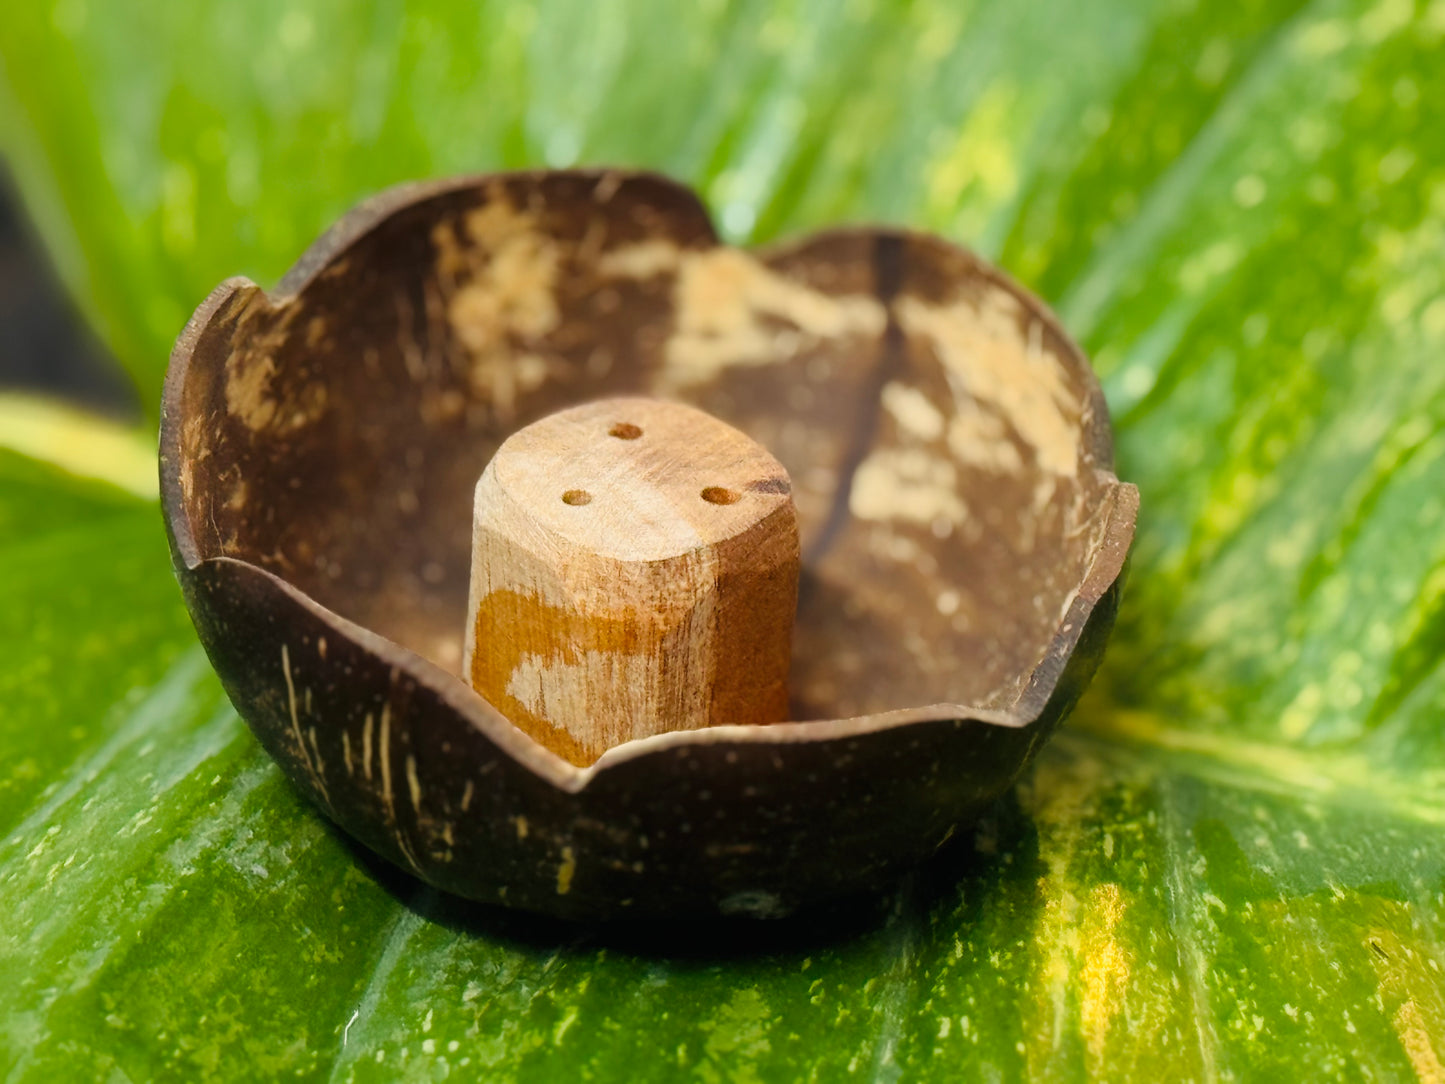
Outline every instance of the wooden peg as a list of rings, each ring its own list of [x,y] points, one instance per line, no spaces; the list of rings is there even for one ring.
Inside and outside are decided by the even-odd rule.
[[[747,435],[690,406],[648,399],[612,399],[565,410],[530,425],[507,439],[483,473],[475,489],[472,575],[464,670],[474,688],[526,733],[575,764],[587,765],[616,744],[666,731],[783,721],[789,712],[787,683],[799,569],[799,540],[789,478],[781,464]]]

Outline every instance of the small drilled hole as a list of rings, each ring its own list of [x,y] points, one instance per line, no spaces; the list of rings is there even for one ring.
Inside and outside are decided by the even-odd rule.
[[[641,428],[633,424],[624,422],[614,425],[609,431],[609,435],[624,440],[634,440],[640,438],[643,432]]]
[[[585,490],[577,489],[573,489],[565,492],[562,496],[562,501],[566,504],[572,506],[580,506],[588,504],[592,499],[591,494]]]
[[[737,502],[740,498],[740,493],[723,487],[711,486],[701,490],[701,496],[704,501],[717,505],[729,505]]]

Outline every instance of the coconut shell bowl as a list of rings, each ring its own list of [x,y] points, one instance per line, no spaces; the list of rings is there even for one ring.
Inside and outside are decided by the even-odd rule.
[[[161,438],[162,497],[175,570],[204,648],[237,710],[295,786],[350,836],[430,884],[473,899],[573,919],[787,914],[814,902],[884,887],[988,809],[1014,782],[1082,693],[1101,659],[1137,514],[1137,490],[1114,476],[1108,411],[1089,364],[1042,303],[985,262],[940,238],[893,229],[840,228],[756,251],[722,245],[696,196],[655,174],[569,171],[505,174],[399,187],[348,213],[269,293],[239,277],[220,284],[179,336],[165,386]]]

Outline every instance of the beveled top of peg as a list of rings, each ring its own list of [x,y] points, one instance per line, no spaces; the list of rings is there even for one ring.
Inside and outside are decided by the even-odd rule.
[[[512,497],[524,496],[533,522],[550,530],[570,546],[621,561],[656,561],[685,554],[738,535],[789,502],[790,484],[783,466],[765,449],[737,429],[697,409],[677,403],[640,398],[621,398],[594,402],[557,413],[519,431],[502,445],[490,467],[498,487]]]

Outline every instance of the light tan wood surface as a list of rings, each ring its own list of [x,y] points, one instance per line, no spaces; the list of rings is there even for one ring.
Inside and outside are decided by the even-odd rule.
[[[747,435],[694,408],[658,400],[613,398],[547,416],[508,438],[483,473],[475,489],[472,573],[464,670],[475,689],[522,729],[566,759],[584,766],[618,743],[658,733],[723,724],[765,724],[787,718],[789,660],[797,597],[799,542],[789,479],[782,465]]]

